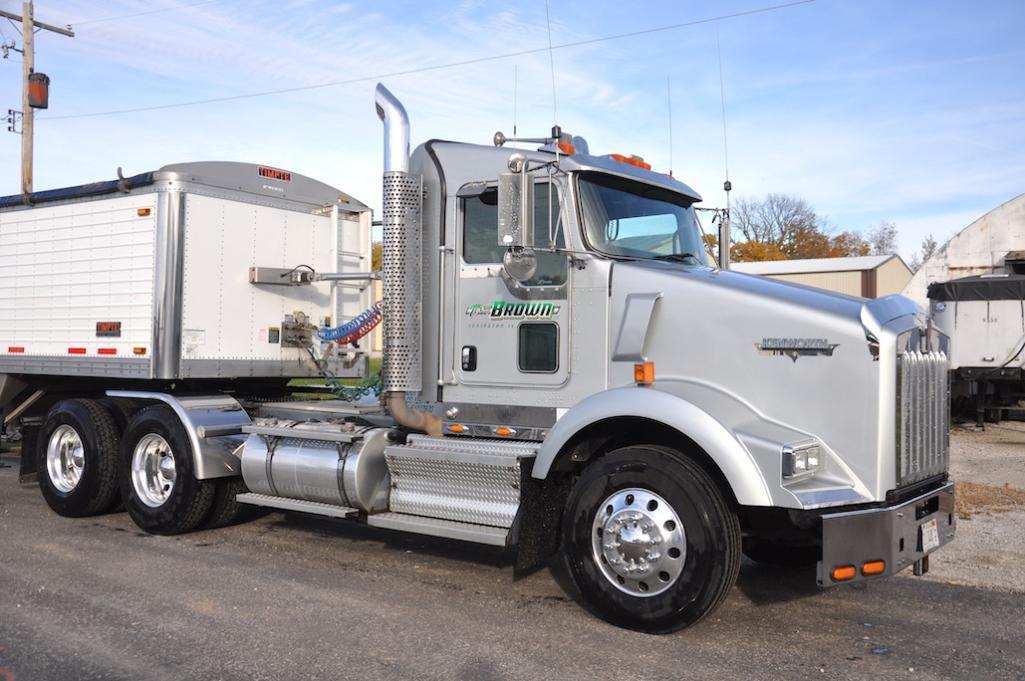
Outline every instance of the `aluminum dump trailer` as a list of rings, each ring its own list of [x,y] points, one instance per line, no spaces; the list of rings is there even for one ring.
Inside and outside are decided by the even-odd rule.
[[[324,281],[301,286],[292,285],[296,272],[340,273],[371,269],[370,209],[331,186],[288,171],[244,163],[202,162],[175,164],[125,179],[35,193],[28,204],[20,195],[0,199],[0,376],[98,377],[155,381],[281,378],[318,375],[302,341],[315,326],[330,326],[333,320],[351,318],[371,305],[368,282],[346,283]],[[329,369],[337,376],[363,376],[366,372],[366,354],[353,351],[332,357]]]
[[[987,417],[996,421],[1006,416],[1025,418],[1025,412],[1015,405],[1025,397],[1023,373],[1025,366],[1025,274],[997,273],[972,276],[930,284],[928,290],[931,318],[934,324],[952,339],[950,362],[954,408],[964,412],[974,412],[978,425],[982,425]]]

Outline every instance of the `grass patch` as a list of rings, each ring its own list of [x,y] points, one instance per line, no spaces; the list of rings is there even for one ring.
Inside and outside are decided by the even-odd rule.
[[[955,509],[959,518],[966,519],[971,518],[974,513],[983,512],[992,512],[999,513],[1025,509],[1025,490],[1012,487],[1006,483],[1002,486],[981,484],[962,481],[956,481],[955,486]]]
[[[299,378],[291,380],[288,385],[291,387],[299,387],[313,385],[323,385],[325,380],[323,377],[314,377],[310,378]],[[380,373],[383,358],[377,357],[371,357],[369,360],[369,371],[368,378]],[[340,381],[344,385],[356,385],[361,382],[361,379],[344,379]]]

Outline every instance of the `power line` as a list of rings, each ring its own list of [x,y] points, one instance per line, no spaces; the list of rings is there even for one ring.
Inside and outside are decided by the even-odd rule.
[[[71,22],[69,25],[79,27],[90,24],[131,18],[153,14],[194,7],[210,4],[222,0],[204,0],[201,2],[196,2],[188,4],[177,5],[134,13],[93,19],[75,22]]]
[[[45,117],[38,120],[53,121],[135,113],[218,103],[334,87],[472,65],[516,57],[578,47],[674,30],[775,11],[812,3],[817,0],[795,0],[790,2],[706,18],[623,33],[506,53],[451,62],[430,66],[407,69],[316,84],[299,86],[235,95],[124,109]]]

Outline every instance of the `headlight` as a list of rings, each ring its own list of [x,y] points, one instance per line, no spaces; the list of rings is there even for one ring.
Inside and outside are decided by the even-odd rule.
[[[784,446],[782,454],[782,475],[783,479],[789,479],[811,475],[819,468],[821,459],[819,446],[813,445],[804,445],[802,446]]]

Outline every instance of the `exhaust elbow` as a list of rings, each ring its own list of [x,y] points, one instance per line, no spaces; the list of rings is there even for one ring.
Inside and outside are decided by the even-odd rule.
[[[405,110],[400,102],[384,85],[379,83],[376,88],[375,95],[375,103],[377,114],[382,121],[385,129],[384,152],[384,172],[409,172],[410,142],[409,120]]]
[[[386,406],[388,411],[398,424],[414,430],[422,431],[433,437],[442,437],[442,422],[439,417],[431,413],[412,409],[406,402],[406,394],[402,392],[395,392],[386,394]]]

